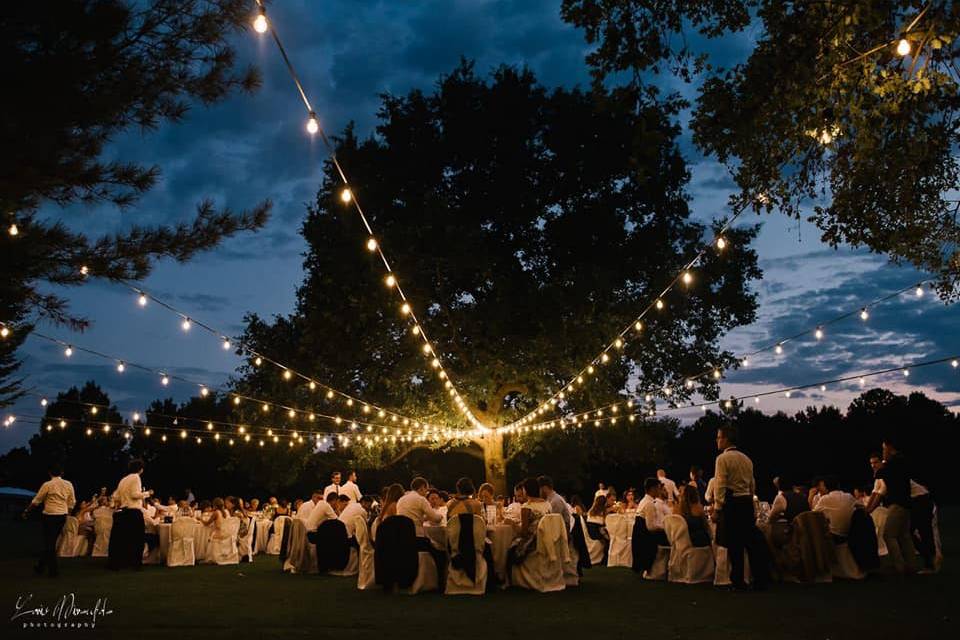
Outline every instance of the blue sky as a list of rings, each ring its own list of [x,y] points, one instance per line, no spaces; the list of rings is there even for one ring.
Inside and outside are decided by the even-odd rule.
[[[162,181],[137,207],[123,212],[107,207],[45,211],[91,233],[112,231],[134,223],[170,223],[190,217],[195,203],[206,196],[239,210],[267,197],[274,201],[274,215],[264,231],[235,239],[185,265],[161,263],[143,287],[230,334],[238,333],[246,311],[268,316],[290,312],[302,275],[299,224],[319,182],[323,148],[304,134],[304,112],[272,41],[251,32],[236,39],[239,54],[263,69],[264,87],[252,96],[239,96],[207,110],[197,106],[184,121],[144,135],[134,131],[113,143],[110,156],[160,165]],[[381,93],[430,87],[465,55],[483,72],[503,63],[529,65],[545,86],[588,84],[583,34],[559,20],[559,0],[428,0],[419,3],[285,0],[269,10],[326,130],[336,132],[353,119],[362,135],[370,132]],[[914,270],[891,265],[882,257],[843,247],[836,251],[822,244],[814,226],[774,214],[746,221],[764,225],[756,245],[765,277],[757,286],[761,304],[757,323],[734,330],[725,340],[738,352],[747,351],[922,279]],[[955,331],[957,312],[928,294],[921,299],[909,294],[876,308],[866,324],[855,317],[831,327],[824,341],[800,340],[781,357],[757,357],[748,368],[731,374],[723,388],[724,396],[836,377],[960,352],[960,332]],[[41,330],[72,342],[215,385],[224,381],[240,361],[209,336],[197,331],[182,333],[176,319],[153,304],[139,309],[134,295],[122,288],[97,281],[65,292],[76,311],[95,323],[84,335],[71,335],[65,328],[45,327]],[[95,378],[122,410],[133,411],[162,396],[184,399],[196,389],[174,383],[165,391],[154,377],[132,371],[119,375],[112,364],[78,354],[66,362],[59,347],[31,339],[23,350],[28,387],[48,395]],[[733,185],[725,168],[698,154],[685,134],[683,145],[693,176],[689,191],[695,215],[706,220],[722,212]],[[946,365],[871,381],[901,393],[918,389],[960,409],[960,374]],[[763,400],[761,408],[796,410],[815,401],[845,406],[860,389],[854,384]],[[716,60],[728,64],[749,53],[751,31],[708,44]],[[0,433],[0,451],[25,443],[35,428],[22,422]],[[35,398],[15,406],[10,413],[39,413]],[[666,77],[662,82],[691,96],[695,89]],[[572,372],[584,363],[570,363]]]

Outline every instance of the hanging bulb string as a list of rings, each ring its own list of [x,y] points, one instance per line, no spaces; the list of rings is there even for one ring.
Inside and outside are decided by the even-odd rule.
[[[543,402],[538,402],[538,407],[517,420],[499,428],[514,427],[529,421],[537,415],[548,409],[550,404],[556,402],[564,390],[574,390],[578,381],[583,380],[585,375],[589,375],[593,366],[604,361],[604,357],[612,350],[618,349],[618,340],[622,347],[626,337],[639,326],[649,313],[656,308],[662,308],[662,300],[684,277],[707,253],[710,247],[722,242],[720,251],[725,245],[724,235],[738,218],[746,210],[747,202],[738,206],[731,217],[727,220],[713,236],[710,242],[704,244],[692,259],[683,264],[663,290],[628,324],[618,333],[616,338],[608,344],[583,368]]]
[[[31,337],[47,341],[75,351],[81,352],[114,362],[122,362],[127,367],[162,377],[165,380],[175,380],[199,388],[202,393],[218,392],[225,396],[236,398],[289,411],[308,416],[312,414],[318,416],[325,415],[310,410],[300,409],[274,401],[248,395],[228,389],[224,384],[214,385],[203,383],[163,370],[133,362],[89,348],[68,343],[60,339],[35,331],[30,334]],[[389,416],[392,421],[395,416],[398,421],[406,420],[413,424],[420,424],[422,428],[439,428],[439,426],[424,421],[416,420],[394,413],[389,413],[381,409],[377,413],[383,413],[381,418]],[[364,406],[368,406],[372,412],[374,406],[363,403],[355,409],[362,411]],[[335,421],[338,416],[332,417]],[[340,418],[345,421],[349,418]]]
[[[817,82],[821,82],[829,77],[834,71],[864,59],[871,55],[889,47],[897,43],[901,38],[899,37],[874,47],[865,52],[837,64],[830,71],[819,78]],[[930,7],[928,2],[901,33],[904,35],[911,32]]]
[[[455,383],[444,365],[439,351],[435,349],[413,307],[406,295],[382,248],[365,213],[337,156],[335,148],[319,121],[303,86],[272,21],[268,21],[268,28],[307,111],[311,127],[310,131],[319,134],[321,139],[349,197],[344,200],[352,203],[369,237],[368,248],[378,254],[388,277],[392,278],[393,284],[402,303],[402,313],[408,318],[407,322],[417,329],[415,333],[423,343],[424,354],[432,361],[438,363],[435,367],[455,406],[472,426],[484,431],[489,429],[477,419],[461,395]],[[265,6],[262,0],[256,0],[261,15],[265,15]]]
[[[289,371],[291,376],[296,376],[309,384],[315,385],[324,391],[331,392],[342,399],[369,406],[373,409],[402,418],[424,422],[424,419],[406,416],[395,410],[388,409],[337,389],[272,358],[253,348],[240,337],[230,337],[224,332],[202,321],[198,320],[187,312],[133,284],[125,281],[120,281],[123,285],[143,299],[147,299],[205,331],[220,340],[226,340],[243,352],[274,366],[285,373]]]

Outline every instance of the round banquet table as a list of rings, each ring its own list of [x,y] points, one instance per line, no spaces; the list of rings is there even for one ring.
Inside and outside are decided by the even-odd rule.
[[[194,551],[196,562],[201,563],[205,558],[207,544],[210,536],[210,528],[197,521],[194,527]],[[171,541],[171,532],[172,524],[168,523],[161,523],[157,525],[157,533],[159,538],[160,560],[161,564],[165,564]]]
[[[486,537],[491,546],[491,550],[494,561],[494,570],[497,576],[501,581],[505,581],[507,574],[507,556],[515,536],[515,529],[510,523],[503,523],[487,528]],[[439,549],[447,550],[447,528],[442,525],[432,526],[424,525],[424,532],[434,546]]]

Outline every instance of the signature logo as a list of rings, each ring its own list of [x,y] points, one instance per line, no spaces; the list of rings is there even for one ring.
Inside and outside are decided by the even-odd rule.
[[[114,613],[108,608],[106,597],[99,597],[89,606],[80,606],[74,593],[65,594],[51,604],[37,601],[32,593],[18,596],[15,605],[14,613],[10,616],[10,620],[25,629],[33,628],[56,629],[92,629],[104,618]]]

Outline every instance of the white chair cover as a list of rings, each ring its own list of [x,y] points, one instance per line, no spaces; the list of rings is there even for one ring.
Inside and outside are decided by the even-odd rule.
[[[419,565],[417,577],[413,584],[407,592],[410,596],[422,592],[431,591],[435,591],[439,589],[439,579],[437,567],[432,555],[426,551],[419,551],[418,556]]]
[[[245,558],[250,562],[253,562],[254,525],[254,517],[248,517],[248,528],[247,533],[245,536],[238,538],[238,549],[241,560]]]
[[[284,526],[292,519],[288,516],[278,516],[273,522],[273,532],[270,536],[269,540],[267,544],[265,553],[269,555],[279,555],[282,541]]]
[[[693,547],[690,537],[687,524],[684,518],[678,515],[669,515],[664,520],[664,527],[670,546],[668,566],[668,576],[670,581],[690,584],[694,583],[713,582],[715,573],[715,566],[713,552],[711,547]]]
[[[569,561],[570,556],[564,524],[560,515],[551,513],[542,516],[538,525],[536,547],[524,560],[521,564],[512,568],[511,579],[512,584],[524,588],[544,592],[564,590],[566,586],[564,575],[564,563]]]
[[[221,522],[220,531],[212,534],[209,539],[206,557],[207,562],[223,565],[239,564],[238,535],[240,520],[236,517],[228,517]]]
[[[329,575],[343,577],[350,577],[357,576],[359,571],[359,554],[357,549],[351,547],[347,566],[342,570],[335,570],[329,571]]]
[[[112,528],[113,520],[112,516],[95,518],[94,523],[95,539],[92,557],[108,557],[110,535]]]
[[[444,593],[452,595],[460,594],[481,595],[485,593],[489,569],[483,555],[486,533],[486,523],[483,517],[475,515],[473,521],[474,552],[476,557],[476,580],[472,582],[465,572],[455,568],[448,561],[446,585]],[[446,527],[446,536],[451,558],[459,553],[466,555],[470,554],[469,550],[459,551],[460,519],[456,516],[448,520]]]
[[[60,557],[73,557],[85,555],[87,541],[85,537],[79,535],[79,520],[74,516],[67,515],[65,523],[57,543],[57,555]]]
[[[602,564],[604,556],[604,545],[602,540],[594,540],[589,537],[588,530],[583,517],[579,518],[581,527],[589,554],[592,567],[593,566],[599,566]]]
[[[255,525],[254,542],[254,554],[265,554],[268,545],[270,533],[270,520],[263,518],[254,518]]]
[[[878,556],[884,556],[888,555],[888,550],[884,538],[884,530],[888,512],[886,507],[878,506],[870,514],[874,522],[876,530],[878,543]]]
[[[285,526],[289,529],[288,538],[287,555],[283,565],[283,571],[293,573],[318,573],[316,550],[316,545],[309,542],[305,521],[301,519],[293,518]]]
[[[194,542],[194,533],[200,525],[191,518],[177,518],[172,524],[170,530],[170,544],[166,559],[167,567],[184,566],[194,566],[196,562]]]
[[[357,588],[361,590],[369,589],[375,586],[374,559],[374,555],[375,551],[371,541],[365,519],[361,516],[357,516],[355,522],[355,536],[359,546],[358,573]]]
[[[610,539],[607,564],[608,567],[632,567],[632,528],[635,520],[623,514],[611,514],[606,517],[605,523]]]
[[[839,578],[857,580],[865,579],[866,575],[858,566],[847,543],[834,544],[834,557],[831,563],[831,573],[833,578]]]

